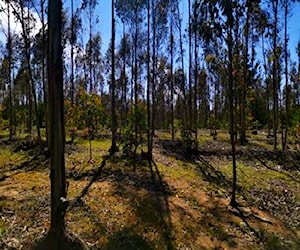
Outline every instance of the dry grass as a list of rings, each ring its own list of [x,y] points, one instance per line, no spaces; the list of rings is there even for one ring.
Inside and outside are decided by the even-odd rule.
[[[125,158],[120,155],[109,159],[99,177],[90,187],[85,195],[70,206],[66,215],[67,228],[82,239],[91,249],[299,249],[299,228],[292,228],[283,221],[280,216],[276,216],[251,202],[251,190],[254,185],[262,190],[268,189],[275,179],[291,192],[297,192],[300,184],[291,180],[284,174],[269,170],[260,165],[251,165],[249,161],[239,160],[238,171],[239,201],[243,206],[239,212],[229,206],[231,176],[230,157],[209,155],[204,157],[210,167],[201,162],[185,161],[161,152],[157,147],[154,154],[153,176],[147,161],[139,159]],[[49,196],[50,192],[48,162],[42,162],[46,166],[30,171],[18,170],[0,183],[0,247],[9,245],[17,249],[22,249],[22,245],[39,237],[49,228]],[[106,140],[93,142],[93,160],[89,161],[88,141],[81,140],[74,149],[66,154],[66,167],[69,178],[68,199],[74,201],[88,184],[110,146],[110,142]],[[26,159],[27,155],[23,153],[10,154],[8,149],[3,149],[5,153],[1,155],[0,171],[7,169],[7,164],[14,164]],[[202,144],[209,142],[209,138],[205,137]],[[166,134],[161,137],[167,139]]]

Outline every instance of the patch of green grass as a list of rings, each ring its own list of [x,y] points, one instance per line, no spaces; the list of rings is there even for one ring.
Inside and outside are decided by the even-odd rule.
[[[266,189],[269,187],[269,183],[275,180],[280,180],[285,182],[288,184],[295,184],[290,180],[288,176],[287,176],[282,173],[263,168],[258,168],[250,166],[247,165],[242,162],[238,162],[237,165],[237,181],[238,185],[242,187],[243,189],[250,190],[254,185],[259,187],[261,189]],[[230,179],[232,178],[232,164],[226,164],[228,165],[224,165],[220,166],[220,170]]]
[[[110,149],[111,145],[111,141],[109,140],[92,140],[92,149],[99,149],[108,151]],[[90,141],[88,140],[83,139],[79,139],[75,141],[79,145],[81,145],[89,149],[90,145]]]
[[[186,198],[189,204],[194,207],[198,207],[196,208],[200,207],[200,205],[197,200],[194,196],[187,196]]]
[[[157,165],[159,169],[159,171],[166,176],[176,179],[182,179],[182,178],[188,181],[194,181],[198,179],[199,178],[199,174],[191,167],[187,164],[184,164],[184,163],[178,166],[178,165],[167,166],[163,164],[159,163],[157,163]]]
[[[1,220],[0,223],[0,240],[3,236],[4,238],[7,232],[7,227],[4,221]]]
[[[258,233],[260,237],[263,240],[265,248],[271,250],[277,249],[275,250],[282,250],[286,249],[282,244],[281,239],[276,235],[272,232],[273,233],[270,233],[267,231],[263,229],[260,229]]]
[[[26,153],[22,152],[17,152],[13,153],[8,149],[10,148],[4,148],[0,149],[0,167],[5,165],[8,164],[12,165],[12,166],[17,164],[19,161],[24,160],[24,158],[26,155]]]

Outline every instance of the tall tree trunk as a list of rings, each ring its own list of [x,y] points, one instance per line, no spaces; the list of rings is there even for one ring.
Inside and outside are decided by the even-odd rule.
[[[198,94],[198,60],[197,41],[197,31],[198,33],[197,24],[196,27],[193,27],[194,37],[194,60],[195,64],[194,73],[194,119],[195,137],[196,142],[198,139],[198,106],[197,102]],[[197,8],[195,5],[194,10],[194,17],[197,21]]]
[[[134,46],[134,119],[135,141],[137,146],[138,136],[138,122],[137,118],[138,100],[138,61],[137,56],[138,46],[137,42],[138,38],[138,16],[137,8],[136,6],[135,15],[135,27]],[[136,152],[136,148],[135,146],[135,150]]]
[[[63,79],[63,68],[62,57],[63,51],[61,43],[62,15],[62,4],[61,0],[53,0],[49,2],[48,10],[49,40],[48,75],[48,85],[49,93],[48,97],[49,109],[49,125],[50,139],[51,179],[51,220],[50,231],[55,237],[55,249],[63,249],[62,242],[65,228],[64,217],[66,207],[64,207],[64,200],[66,197],[66,189],[65,166],[64,155],[65,143],[64,112]]]
[[[148,153],[148,157],[150,165],[151,170],[152,170],[151,166],[152,158],[152,152],[151,133],[151,119],[150,100],[150,83],[151,79],[150,72],[150,0],[147,0],[147,127],[148,125],[147,132],[147,139]]]
[[[241,118],[240,137],[240,141],[241,145],[245,145],[247,141],[246,136],[246,97],[248,81],[248,51],[249,31],[249,21],[250,15],[249,11],[249,7],[248,5],[246,12],[245,34],[244,62],[243,73],[243,80],[241,88],[242,87],[241,92],[242,90],[241,97]]]
[[[288,5],[289,1],[285,0],[284,3],[284,53],[285,73],[285,120],[283,125],[282,123],[282,127],[284,127],[284,133],[282,139],[282,152],[284,156],[286,154],[288,138],[288,129],[289,109],[289,93],[288,74],[288,37],[287,33],[288,15]]]
[[[23,29],[25,46],[26,58],[28,70],[30,85],[32,93],[34,109],[36,121],[36,125],[38,140],[40,143],[41,139],[40,128],[38,111],[37,100],[35,88],[34,81],[32,73],[31,62],[30,63],[31,58],[30,53],[30,30],[29,30],[27,35],[26,26],[24,22],[23,23],[22,27]],[[28,27],[30,27],[30,18],[29,14],[30,12],[29,11],[27,12],[28,16],[27,15],[28,23]],[[22,11],[22,16],[23,14],[23,9]],[[28,5],[28,9],[30,9],[29,7]]]
[[[192,41],[191,18],[191,0],[188,0],[188,23],[189,23],[188,28],[188,36],[189,46],[188,44],[189,50],[188,48],[189,54],[189,67],[188,72],[189,90],[189,98],[188,102],[189,116],[189,132],[190,134],[193,129],[193,116],[192,97],[192,74],[191,70],[192,66]]]
[[[13,111],[12,88],[11,69],[12,48],[11,36],[10,23],[10,4],[11,3],[7,2],[8,14],[8,55],[8,77],[9,95],[9,138],[10,142],[12,140],[13,132]]]
[[[49,142],[49,138],[48,121],[48,99],[47,94],[48,94],[46,82],[46,64],[45,66],[46,54],[45,48],[46,47],[42,46],[42,84],[44,97],[44,101],[45,121],[45,128],[46,142],[48,146],[50,146],[48,142]],[[42,32],[42,44],[46,44],[46,40],[45,37],[46,33],[45,24],[45,19],[44,15],[45,9],[45,0],[41,0],[41,12]]]
[[[89,43],[90,41],[89,50],[89,57],[88,61],[89,65],[89,91],[91,95],[93,91],[93,87],[92,70],[92,59],[93,61],[92,52],[92,19],[92,14],[93,12],[92,7],[92,3],[93,2],[89,1]]]
[[[151,136],[150,140],[151,144],[151,148],[153,148],[153,140],[155,132],[155,122],[156,102],[155,104],[156,96],[156,71],[157,65],[156,52],[156,27],[155,8],[155,0],[152,0],[152,47],[152,79],[151,83],[152,87],[151,89],[152,105],[151,127]]]
[[[170,31],[170,50],[171,70],[170,74],[171,78],[171,132],[172,140],[176,139],[175,138],[174,119],[174,81],[173,62],[174,53],[173,48],[174,44],[173,29],[173,12],[171,9]]]
[[[123,58],[123,66],[121,75],[122,77],[122,83],[121,104],[121,130],[125,127],[126,123],[127,109],[126,98],[127,94],[126,87],[127,89],[126,82],[126,50],[127,46],[126,39],[125,33],[126,35],[125,28],[125,22],[123,22],[123,40],[124,44]],[[119,133],[122,134],[122,132]]]
[[[230,127],[230,139],[231,143],[233,172],[232,188],[232,192],[230,204],[233,206],[237,206],[236,197],[236,184],[237,180],[236,163],[236,147],[235,149],[236,140],[235,133],[236,135],[235,118],[235,107],[234,103],[235,89],[233,75],[232,70],[233,72],[233,38],[232,34],[233,22],[233,18],[231,13],[227,13],[227,21],[229,28],[227,41],[228,51],[228,89],[229,105]],[[230,5],[230,9],[232,9],[232,5],[231,1],[229,1]]]
[[[112,34],[111,32],[112,38],[112,43],[111,62],[112,62],[111,69],[112,67],[111,76],[111,126],[112,138],[112,142],[110,150],[110,153],[113,154],[117,152],[118,150],[116,143],[117,122],[116,118],[115,101],[115,25],[114,6],[114,0],[112,0],[111,12],[112,16],[111,23],[112,21]]]
[[[182,19],[180,18],[179,1],[177,0],[177,9],[178,21],[179,37],[180,49],[180,53],[181,67],[184,79],[183,84],[182,90],[183,92],[183,99],[184,105],[183,109],[184,117],[183,119],[184,129],[186,129],[187,123],[187,114],[188,106],[187,108],[186,87],[186,78],[184,74],[185,70],[184,69],[184,51],[183,47],[182,28]]]
[[[273,87],[273,126],[274,146],[274,150],[277,150],[277,134],[278,106],[278,67],[277,62],[278,64],[277,41],[277,33],[278,13],[278,0],[274,0],[273,2],[274,20],[273,41],[273,67],[272,71],[273,77],[272,81]]]
[[[29,107],[29,133],[31,133],[32,125],[32,99],[30,98],[33,98],[34,111],[35,111],[36,119],[36,124],[38,139],[39,143],[41,141],[40,128],[38,112],[37,99],[35,90],[34,81],[32,74],[31,61],[30,63],[31,58],[30,53],[30,33],[29,29],[30,25],[30,11],[27,12],[27,19],[28,23],[26,25],[25,21],[26,23],[24,16],[24,6],[22,2],[20,2],[19,7],[20,5],[20,10],[16,10],[16,8],[12,5],[14,12],[16,15],[21,24],[22,28],[22,35],[24,40],[25,54],[26,63],[27,65],[28,75],[29,87],[28,85]],[[30,6],[28,6],[28,9],[30,9]],[[29,1],[28,4],[30,3]]]
[[[74,45],[75,41],[74,26],[74,0],[71,0],[71,53],[70,53],[71,55],[70,60],[71,60],[70,64],[71,70],[71,74],[70,78],[71,84],[71,99],[72,111],[75,107],[75,102],[74,98],[75,94],[74,75]],[[73,144],[75,137],[75,129],[73,126],[71,134],[71,141]]]

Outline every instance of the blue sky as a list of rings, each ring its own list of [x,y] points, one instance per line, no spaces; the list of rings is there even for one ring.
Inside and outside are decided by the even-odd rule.
[[[293,15],[290,17],[289,21],[289,25],[288,32],[290,35],[289,47],[290,49],[291,55],[293,60],[297,60],[297,57],[295,49],[299,40],[300,40],[300,3],[296,3],[293,9],[292,10]]]
[[[99,30],[102,36],[103,44],[103,52],[105,52],[109,43],[111,35],[111,0],[103,0],[99,2],[99,13],[100,17]],[[296,3],[293,8],[291,17],[289,19],[288,31],[290,38],[289,43],[289,47],[292,59],[295,61],[297,60],[296,50],[295,49],[300,38],[300,3]],[[182,12],[184,15],[184,27],[187,21],[187,12],[188,14],[187,0],[181,0],[181,6]],[[122,29],[117,30],[117,38],[121,36]],[[119,26],[117,22],[117,27],[121,28],[121,23],[118,19]]]
[[[95,10],[95,14],[99,16],[100,20],[99,24],[97,24],[94,28],[101,33],[103,43],[102,50],[103,54],[106,51],[111,37],[111,0],[99,0],[99,4]],[[300,38],[300,3],[295,3],[292,11],[292,15],[289,20],[289,26],[288,30],[290,38],[289,45],[291,56],[294,61],[297,60],[297,57],[295,48]],[[185,26],[187,21],[187,6],[188,0],[181,0],[181,10],[183,14],[183,26]],[[117,44],[122,34],[122,27],[121,23],[117,18]],[[0,29],[0,40],[5,44],[5,37]],[[64,7],[70,7],[70,0],[64,0]],[[0,20],[4,21],[5,17],[0,12]],[[78,0],[75,0],[76,3],[82,3]],[[0,0],[0,4],[3,4],[3,0]],[[17,31],[21,29],[16,28]]]

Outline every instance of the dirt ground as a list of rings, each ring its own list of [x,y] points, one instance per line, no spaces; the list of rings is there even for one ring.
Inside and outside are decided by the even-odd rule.
[[[158,134],[155,143],[153,160],[151,164],[138,153],[136,157],[119,154],[107,158],[110,143],[108,139],[96,140],[92,142],[93,158],[89,159],[89,142],[82,139],[76,141],[76,145],[66,145],[66,174],[68,182],[68,199],[70,203],[66,216],[66,228],[85,243],[89,249],[232,249],[300,249],[300,153],[296,150],[292,151],[284,158],[278,153],[271,150],[269,141],[263,134],[251,135],[247,147],[237,146],[238,184],[238,208],[233,208],[229,205],[231,194],[231,160],[229,140],[227,134],[219,134],[217,140],[212,140],[206,131],[202,131],[199,136],[199,151],[191,153],[187,151],[179,140],[171,141],[166,134]],[[0,249],[25,249],[34,241],[44,235],[49,227],[50,204],[49,161],[47,151],[39,148],[27,138],[10,142],[5,138],[1,138],[0,146]],[[106,163],[101,165],[104,158]]]

